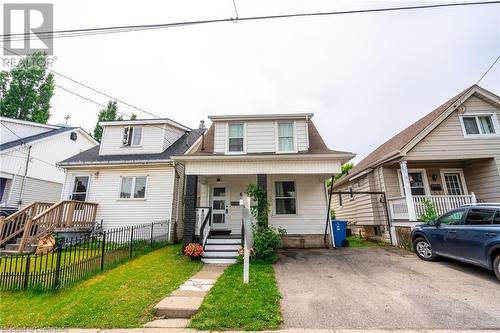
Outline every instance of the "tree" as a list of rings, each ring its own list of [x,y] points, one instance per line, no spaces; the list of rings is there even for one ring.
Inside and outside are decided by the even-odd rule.
[[[0,115],[16,119],[32,121],[40,123],[47,123],[50,116],[50,101],[54,93],[54,79],[53,74],[47,72],[47,57],[44,53],[37,52],[22,59],[16,67],[9,72],[3,70],[0,74]]]
[[[104,121],[124,120],[122,116],[118,116],[117,107],[117,102],[115,101],[109,101],[106,107],[106,108],[100,110],[98,116],[98,120],[94,129],[93,135],[94,139],[100,142],[102,137],[102,132],[103,130],[101,125],[100,127],[99,122]]]
[[[353,167],[354,166],[353,163],[347,163],[341,166],[341,173],[335,175],[334,177],[334,181],[338,180],[339,179],[343,176],[347,174]],[[328,188],[329,187],[331,186],[331,179],[328,179],[326,183]]]

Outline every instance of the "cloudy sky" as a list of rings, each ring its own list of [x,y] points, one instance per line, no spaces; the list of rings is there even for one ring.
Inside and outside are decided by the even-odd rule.
[[[358,152],[357,161],[386,140],[457,93],[476,82],[500,53],[500,5],[488,5],[411,11],[286,19],[263,21],[213,24],[118,34],[60,39],[54,40],[54,70],[158,115],[168,117],[192,127],[211,114],[313,112],[316,124],[330,148]],[[54,30],[133,24],[149,24],[235,16],[232,0],[108,1],[62,1],[54,1]],[[415,4],[444,3],[440,1],[358,1],[236,0],[240,17],[248,16],[383,7]],[[91,131],[95,124],[99,107],[57,88],[52,103],[50,123],[62,123],[66,114],[71,115],[70,124]],[[56,83],[103,104],[109,99],[56,75]],[[482,86],[500,95],[500,61],[481,82]],[[137,113],[140,119],[150,117],[122,104],[118,109],[128,114]]]

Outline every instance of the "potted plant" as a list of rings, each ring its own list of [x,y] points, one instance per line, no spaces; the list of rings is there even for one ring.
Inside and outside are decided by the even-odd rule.
[[[202,245],[198,243],[189,243],[185,248],[183,253],[191,258],[191,260],[197,260],[201,259],[202,256],[204,251]]]

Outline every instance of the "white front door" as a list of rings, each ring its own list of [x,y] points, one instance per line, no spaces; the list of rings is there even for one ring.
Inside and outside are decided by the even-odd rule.
[[[227,186],[223,185],[214,185],[212,188],[212,198],[211,202],[212,212],[212,230],[230,230],[229,205],[229,195],[228,191]]]

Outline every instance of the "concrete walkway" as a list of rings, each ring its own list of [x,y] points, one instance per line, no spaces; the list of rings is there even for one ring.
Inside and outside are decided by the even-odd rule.
[[[222,265],[206,264],[199,272],[194,275],[177,289],[161,301],[154,307],[155,311],[156,319],[144,325],[144,327],[151,328],[186,328],[189,324],[189,320],[198,310],[202,303],[204,298],[208,292],[223,273],[227,265]]]

